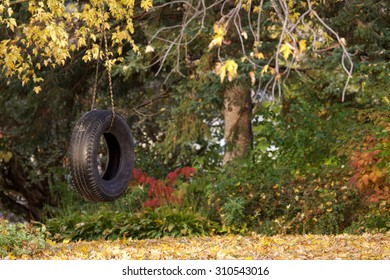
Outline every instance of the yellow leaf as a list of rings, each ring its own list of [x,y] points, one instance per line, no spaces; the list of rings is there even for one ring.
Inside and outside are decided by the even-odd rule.
[[[46,243],[50,246],[52,247],[52,246],[56,245],[56,242],[50,239],[46,239]]]
[[[299,44],[299,49],[302,54],[306,49],[307,47],[306,40],[302,39],[304,40],[300,40],[298,44]]]
[[[263,9],[259,6],[255,6],[253,9],[253,12],[257,14],[261,12],[262,10]]]
[[[64,239],[62,243],[64,244],[68,244],[70,241],[70,239]]]
[[[233,60],[230,59],[226,61],[223,64],[219,62],[217,63],[216,64],[215,70],[216,74],[220,77],[221,83],[223,82],[227,75],[229,81],[232,81],[237,75],[238,66],[236,62]]]
[[[98,59],[98,56],[102,54],[102,52],[100,50],[99,45],[95,44],[94,43],[91,49],[92,58],[94,59]]]
[[[17,258],[15,256],[12,252],[8,254],[7,259],[10,260],[14,260]]]
[[[209,49],[211,49],[216,46],[221,46],[224,39],[225,31],[224,25],[216,23],[213,27],[214,32],[214,36],[212,40],[209,45]]]
[[[78,48],[80,48],[87,45],[86,43],[86,39],[84,37],[80,37],[78,40],[77,45]]]
[[[150,0],[142,0],[140,6],[140,7],[146,11],[148,11],[152,6],[153,8],[153,4],[152,2],[154,1]]]
[[[291,45],[287,43],[283,44],[282,44],[279,51],[283,56],[285,60],[286,59],[287,60],[290,55],[291,54],[293,53],[291,47],[290,47]]]
[[[217,75],[220,77],[221,83],[224,81],[226,74],[226,69],[225,65],[219,62],[217,62],[216,65],[215,70]]]
[[[10,6],[7,10],[8,16],[11,17],[13,13],[12,7],[11,9]]]
[[[14,18],[10,18],[7,23],[7,27],[11,29],[11,31],[14,31],[14,29],[17,25],[16,20]]]
[[[37,94],[41,91],[41,87],[39,86],[35,86],[37,87],[34,87],[33,91]]]
[[[86,53],[82,58],[83,61],[86,62],[90,61],[91,60],[91,56],[90,53]]]
[[[80,251],[82,252],[80,253],[86,254],[90,251],[89,250],[88,246],[84,245],[82,246]]]
[[[210,43],[209,45],[209,49],[211,49],[216,46],[221,46],[223,41],[223,36],[215,35],[213,39]]]
[[[258,59],[264,59],[265,58],[263,53],[261,52],[256,52],[255,54],[254,52],[254,57]]]
[[[230,59],[225,62],[226,70],[228,76],[228,80],[231,81],[237,76],[238,64],[233,60]]]
[[[265,65],[262,70],[261,72],[261,76],[265,76],[263,75],[268,71],[269,65]]]

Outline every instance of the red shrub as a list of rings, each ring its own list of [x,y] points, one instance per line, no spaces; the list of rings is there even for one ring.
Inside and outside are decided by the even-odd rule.
[[[180,199],[176,195],[173,186],[179,176],[183,176],[186,179],[190,179],[189,178],[196,173],[196,169],[191,167],[185,167],[183,168],[178,168],[171,172],[167,175],[165,180],[161,180],[151,177],[149,177],[147,173],[145,173],[138,169],[133,169],[133,179],[137,184],[144,185],[149,185],[148,194],[148,199],[144,203],[144,207],[156,208],[162,205],[171,204],[176,204],[176,205],[181,203]]]

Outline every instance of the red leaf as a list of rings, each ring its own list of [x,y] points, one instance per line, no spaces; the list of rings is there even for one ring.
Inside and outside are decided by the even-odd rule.
[[[144,207],[148,207],[153,208],[159,207],[161,205],[161,201],[159,199],[155,198],[156,199],[153,199],[146,201],[143,203]]]
[[[185,167],[181,169],[181,173],[184,177],[188,179],[189,178],[196,173],[196,169],[192,167]]]
[[[169,183],[167,184],[171,185],[175,182],[178,176],[178,175],[175,171],[173,172],[167,173],[169,174],[165,177],[169,179]]]
[[[142,171],[138,169],[134,168],[132,174],[133,178],[138,181],[142,174]]]

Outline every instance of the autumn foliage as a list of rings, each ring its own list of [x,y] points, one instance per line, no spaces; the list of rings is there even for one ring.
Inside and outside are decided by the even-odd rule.
[[[163,205],[170,204],[181,204],[181,198],[176,194],[173,186],[179,177],[184,177],[182,178],[188,179],[196,173],[196,169],[192,167],[184,167],[182,168],[178,168],[168,174],[164,180],[158,179],[151,177],[146,173],[138,169],[133,169],[133,178],[136,184],[143,186],[149,186],[148,193],[148,199],[144,203],[145,207],[155,208]]]
[[[362,145],[362,149],[360,151],[356,151],[352,154],[350,163],[354,170],[354,174],[351,179],[351,182],[358,188],[360,192],[366,196],[369,202],[377,202],[384,201],[390,205],[390,187],[388,177],[389,175],[385,168],[381,168],[381,164],[390,160],[390,154],[383,153],[383,148],[390,146],[390,135],[386,137],[380,138],[370,135],[365,138]]]

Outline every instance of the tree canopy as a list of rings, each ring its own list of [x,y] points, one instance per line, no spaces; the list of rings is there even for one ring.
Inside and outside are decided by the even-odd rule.
[[[347,75],[345,87],[342,92],[343,98],[354,67],[346,45],[346,39],[338,35],[322,18],[315,10],[321,7],[321,2],[276,0],[255,2],[246,0],[236,1],[193,1],[156,2],[154,8],[151,0],[143,0],[136,6],[135,1],[110,1],[68,2],[54,1],[3,1],[0,7],[1,20],[5,36],[0,45],[3,72],[6,77],[17,76],[23,83],[34,82],[34,92],[38,93],[41,89],[39,84],[44,80],[37,72],[42,68],[63,66],[73,59],[76,51],[83,50],[82,59],[85,62],[102,58],[102,35],[104,30],[110,32],[110,63],[123,62],[123,56],[129,47],[137,54],[157,51],[161,54],[151,63],[158,64],[157,74],[161,71],[167,59],[171,59],[173,64],[171,71],[183,75],[184,69],[196,63],[203,54],[209,54],[213,49],[217,49],[216,61],[212,67],[223,83],[225,77],[231,82],[239,73],[247,75],[252,85],[256,84],[261,95],[277,93],[281,96],[281,83],[289,74],[292,69],[298,70],[306,61],[319,59],[319,54],[331,49],[338,48],[342,50],[341,64]],[[133,40],[135,30],[134,19],[142,21],[146,18],[148,22],[146,36],[149,44],[143,49]],[[168,17],[164,19],[158,17],[164,12],[173,13],[174,18]],[[192,46],[199,48],[197,55],[187,53]],[[202,47],[198,38],[206,41]],[[156,18],[158,25],[150,22]]]

